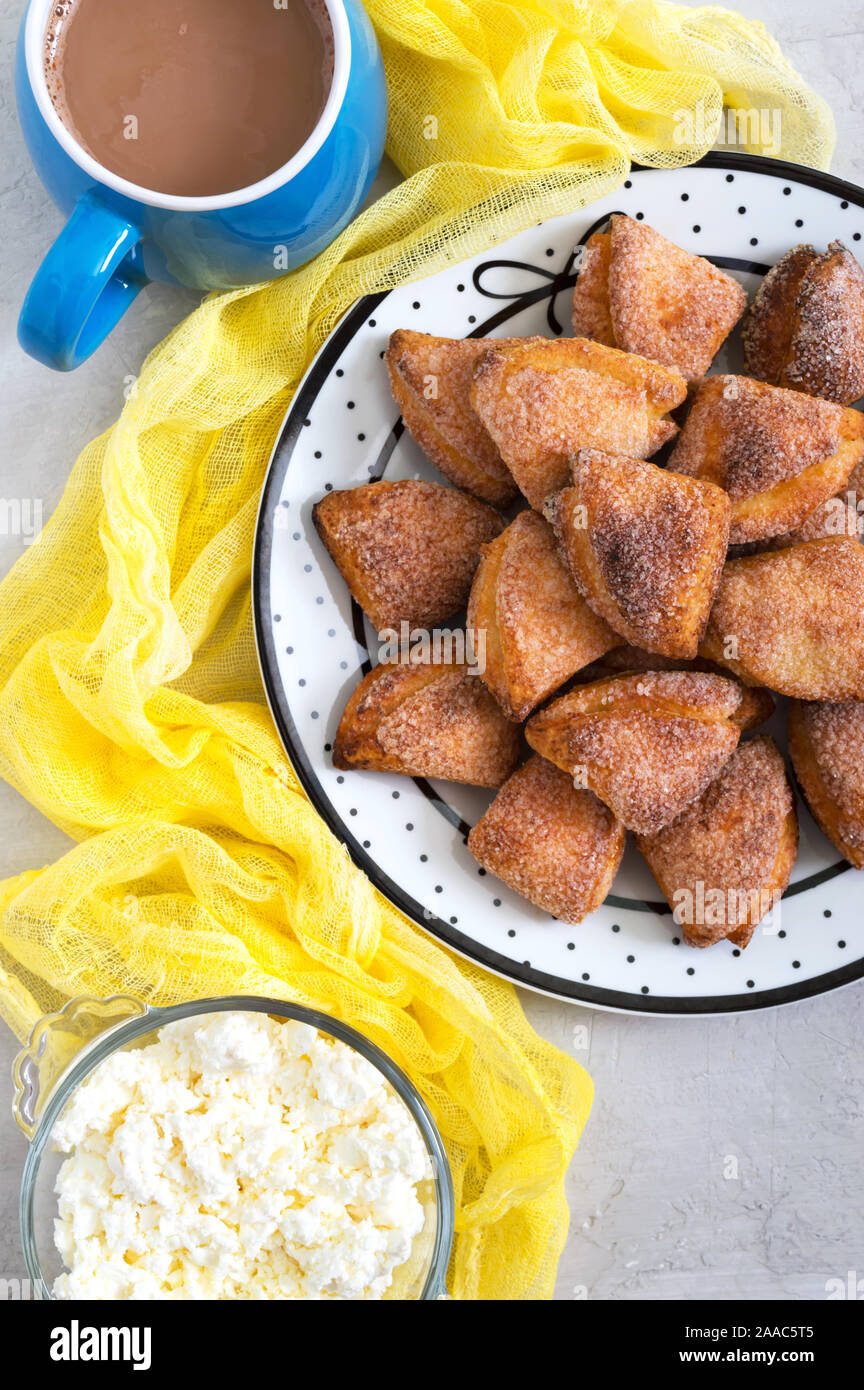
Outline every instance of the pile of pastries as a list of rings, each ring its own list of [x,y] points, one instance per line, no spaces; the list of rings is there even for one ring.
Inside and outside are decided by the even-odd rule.
[[[630,830],[689,944],[703,947],[725,938],[741,949],[788,883],[799,841],[795,800],[783,754],[759,728],[774,710],[773,692],[788,698],[789,750],[795,774],[816,822],[852,865],[864,868],[864,563],[858,497],[864,498],[864,416],[850,405],[864,393],[864,273],[843,245],[795,247],[765,278],[752,304],[734,278],[629,217],[618,215],[588,241],[573,294],[573,338],[445,339],[407,330],[393,333],[386,359],[392,390],[407,429],[451,486],[419,480],[381,481],[326,495],[313,512],[319,533],[357,602],[379,631],[432,633],[463,612],[475,660],[454,661],[430,643],[373,667],[348,700],[332,749],[335,766],[452,780],[497,790],[467,841],[478,864],[553,917],[574,924],[599,906],[610,889]],[[706,375],[720,347],[741,318],[747,375]],[[733,905],[726,913],[681,912],[681,904],[718,899]]]

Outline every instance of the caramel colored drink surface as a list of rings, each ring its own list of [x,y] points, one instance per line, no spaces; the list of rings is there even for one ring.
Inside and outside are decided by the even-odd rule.
[[[316,126],[325,105],[333,74],[333,34],[323,0],[133,0],[62,0],[51,10],[45,37],[44,66],[50,95],[61,119],[80,145],[108,170],[151,191],[184,196],[212,197],[244,188],[277,171],[301,148]]]

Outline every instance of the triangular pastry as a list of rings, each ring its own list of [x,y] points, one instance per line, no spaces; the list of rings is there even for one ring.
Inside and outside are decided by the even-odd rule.
[[[516,766],[521,742],[520,726],[508,721],[481,680],[465,665],[407,662],[380,664],[365,676],[348,701],[333,744],[333,764],[339,769],[364,769],[446,780],[486,787],[499,787]]]
[[[528,745],[573,777],[578,785],[593,791],[628,829],[648,835],[672,821],[714,778],[737,746],[742,728],[749,727],[764,714],[764,705],[736,681],[708,673],[671,671],[619,676],[574,688],[531,718],[526,727]]]
[[[812,245],[800,245],[787,252],[763,280],[741,328],[747,373],[773,384],[791,388],[847,406],[864,395],[864,271],[842,242],[835,241],[820,255]]]
[[[471,405],[470,392],[474,371],[482,355],[495,343],[516,344],[516,339],[450,339],[400,329],[392,334],[386,356],[392,391],[407,429],[428,457],[453,484],[502,509],[511,506],[519,492],[496,446]]]
[[[797,852],[798,828],[794,797],[781,754],[770,737],[760,736],[739,746],[709,786],[671,824],[650,836],[637,836],[637,844],[671,909],[684,940],[691,946],[705,947],[725,938],[740,948],[747,946],[758,923],[774,911],[788,883]]]
[[[641,458],[651,455],[678,432],[666,413],[685,400],[686,384],[680,375],[656,363],[581,339],[526,340],[517,348],[490,348],[478,363],[471,394],[472,402],[524,496],[539,511],[547,497],[567,484],[570,457],[582,447],[591,447]]]
[[[579,591],[598,615],[631,644],[672,657],[691,659],[696,656],[726,556],[729,532],[730,501],[721,488],[675,474],[644,461],[581,449],[572,466],[572,485],[549,500],[545,509]]]
[[[531,902],[565,923],[576,924],[602,904],[609,890],[623,854],[626,833],[610,812],[591,792],[575,789],[570,777],[536,754],[510,777],[468,836],[468,848],[476,860],[487,870]]]
[[[788,747],[795,773],[814,819],[831,842],[855,869],[864,869],[864,703],[857,701],[820,703],[792,701],[788,716]]]
[[[573,329],[576,336],[604,335],[597,340],[654,360],[681,373],[691,387],[702,380],[720,347],[745,310],[748,297],[738,282],[704,258],[686,251],[644,223],[620,214],[612,215],[609,231],[591,237],[573,295]],[[605,265],[607,282],[604,313],[602,278]]]
[[[560,558],[551,527],[538,513],[525,510],[485,549],[472,586],[468,607],[468,630],[485,634],[485,669],[481,676],[509,718],[520,721],[575,673],[618,643],[617,635],[586,604]]]
[[[832,701],[864,699],[864,545],[848,537],[831,537],[729,561],[725,566],[699,654],[729,669],[749,685],[762,685],[793,698]]]
[[[505,523],[497,511],[460,492],[440,484],[410,479],[369,483],[350,490],[329,492],[313,509],[313,519],[323,541],[354,597],[379,632],[385,629],[399,630],[402,622],[430,629],[464,609],[483,545],[501,532]]]
[[[739,544],[783,534],[798,528],[821,503],[840,491],[864,453],[864,414],[799,392],[778,388],[740,376],[712,376],[700,387],[668,465],[670,470],[715,483],[727,491],[732,501],[731,544]]]

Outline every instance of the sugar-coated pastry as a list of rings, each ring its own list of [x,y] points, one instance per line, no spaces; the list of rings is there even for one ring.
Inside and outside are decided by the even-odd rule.
[[[705,947],[725,938],[740,948],[747,946],[758,923],[775,909],[790,877],[797,851],[798,829],[794,798],[781,754],[770,737],[760,736],[739,745],[714,780],[671,824],[651,835],[637,837],[637,844],[671,909],[684,940],[691,946]]]
[[[573,331],[575,336],[589,339],[610,347],[617,347],[610,309],[609,296],[609,272],[612,239],[609,232],[596,232],[588,240],[584,248],[573,297],[572,310]]]
[[[699,657],[689,660],[665,656],[628,644],[623,644],[614,648],[593,664],[591,670],[601,666],[605,668],[603,674],[617,674],[672,670],[709,671],[722,675],[726,673],[715,664]]]
[[[510,777],[468,836],[468,847],[477,862],[525,898],[563,922],[576,924],[602,904],[609,890],[623,854],[626,833],[605,805],[588,791],[575,788],[570,777],[536,754]]]
[[[577,590],[558,553],[553,533],[547,522],[536,512],[523,510],[498,538],[486,546],[474,579],[468,605],[468,628],[475,634],[485,634],[485,669],[480,674],[509,718],[520,721],[582,667],[595,660],[619,641],[614,632],[594,613]]]
[[[668,465],[670,470],[715,483],[727,491],[732,501],[730,544],[742,544],[794,531],[823,502],[840,491],[864,454],[864,416],[859,412],[791,390],[785,390],[739,376],[723,375],[711,377],[700,387]]]
[[[573,296],[573,332],[651,359],[680,372],[691,386],[702,380],[724,340],[746,309],[747,295],[737,281],[706,259],[683,250],[645,223],[614,213],[607,233],[595,233],[587,244]]]
[[[694,658],[703,635],[728,548],[730,504],[726,493],[719,487],[664,470],[649,462],[581,449],[572,466],[572,485],[549,499],[544,510],[554,529],[564,557],[580,592],[597,614],[630,643],[671,657]]]
[[[435,465],[452,483],[486,502],[505,509],[518,498],[518,490],[496,446],[471,405],[470,392],[474,371],[481,357],[494,344],[513,345],[520,340],[454,339],[437,337],[408,330],[398,330],[392,334],[386,356],[392,391],[408,431]]]
[[[792,701],[788,716],[788,745],[795,773],[814,819],[831,842],[856,869],[864,868],[864,703],[858,701],[817,703]]]
[[[810,245],[799,245],[787,252],[764,279],[741,327],[747,373],[763,380],[846,405],[864,396],[864,271],[842,242],[834,240],[823,254]]]
[[[534,715],[525,728],[529,746],[574,778],[577,784],[594,792],[627,828],[648,835],[673,820],[714,778],[737,746],[742,728],[749,728],[764,715],[765,704],[734,680],[708,673],[671,671],[624,675],[577,687]]]
[[[586,339],[526,339],[521,347],[491,347],[478,362],[470,399],[521,491],[535,509],[541,510],[545,499],[568,483],[570,457],[585,446],[641,458],[651,455],[677,433],[677,426],[665,414],[686,398],[686,383],[679,374],[640,357],[629,355],[587,340]]]
[[[840,495],[858,514],[864,521],[864,459],[861,459],[852,470]]]
[[[831,537],[727,561],[699,654],[731,670],[749,685],[760,685],[798,699],[836,701],[864,698],[864,548],[858,541],[844,537]]]
[[[846,489],[839,497],[831,497],[817,507],[796,530],[767,539],[730,547],[729,558],[772,550],[784,549],[802,542],[836,536],[845,536],[861,540],[864,518],[846,498]]]
[[[465,665],[406,663],[379,664],[364,677],[348,701],[333,744],[333,764],[340,769],[363,769],[442,779],[487,787],[501,786],[518,762],[521,739],[520,727],[507,719],[481,680]]]
[[[370,483],[345,491],[330,492],[315,507],[312,514],[319,534],[358,604],[379,631],[389,628],[398,630],[401,622],[431,629],[465,607],[482,546],[500,533],[505,523],[498,512],[473,498],[440,484],[411,479]]]

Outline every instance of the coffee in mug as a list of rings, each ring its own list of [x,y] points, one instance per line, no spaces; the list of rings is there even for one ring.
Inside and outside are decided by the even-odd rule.
[[[322,0],[119,0],[58,0],[51,10],[44,43],[44,65],[49,94],[61,120],[79,144],[102,166],[132,183],[154,192],[190,197],[212,197],[248,187],[281,169],[301,148],[320,120],[332,82],[334,57],[333,30]]]

